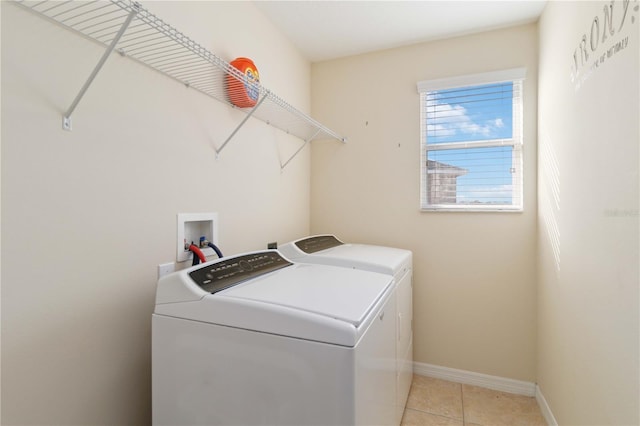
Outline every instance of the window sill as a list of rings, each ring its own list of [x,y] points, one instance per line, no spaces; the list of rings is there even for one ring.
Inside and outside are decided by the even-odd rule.
[[[523,213],[524,209],[521,207],[503,207],[487,206],[483,207],[477,206],[461,206],[457,207],[451,206],[443,206],[441,207],[434,206],[430,207],[421,207],[420,212],[467,212],[478,213],[476,212],[485,213],[485,212],[492,213]]]

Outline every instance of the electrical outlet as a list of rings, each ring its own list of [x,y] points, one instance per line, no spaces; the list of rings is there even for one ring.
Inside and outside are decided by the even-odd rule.
[[[274,249],[274,250],[278,248],[277,242],[272,242],[267,244],[267,249]]]
[[[170,263],[166,263],[158,265],[158,279],[162,278],[162,277],[171,273],[175,271],[175,263],[173,262],[168,262]]]

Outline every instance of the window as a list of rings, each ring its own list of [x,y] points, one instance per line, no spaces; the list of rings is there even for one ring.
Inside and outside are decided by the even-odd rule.
[[[525,72],[524,68],[445,79],[419,82],[421,131],[421,209],[428,210],[498,211],[502,210],[521,211],[523,203],[522,154],[522,83]]]

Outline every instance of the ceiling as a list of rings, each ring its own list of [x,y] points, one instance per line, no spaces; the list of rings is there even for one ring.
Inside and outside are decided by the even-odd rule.
[[[486,0],[466,1],[456,0],[400,1],[332,1],[308,0],[304,1],[254,1],[255,5],[291,40],[310,61],[316,62],[439,39],[452,37],[537,21],[547,0]]]

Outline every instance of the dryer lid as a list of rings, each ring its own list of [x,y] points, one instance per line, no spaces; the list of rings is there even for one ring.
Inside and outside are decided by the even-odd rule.
[[[408,250],[390,247],[372,245],[343,243],[331,244],[331,241],[340,241],[331,236],[315,236],[285,244],[280,247],[280,251],[289,259],[300,262],[355,268],[397,276],[405,268],[410,268],[412,261],[412,253]],[[311,247],[319,247],[327,247],[320,250],[307,252],[303,250],[308,244],[302,243],[307,240],[312,241]]]

